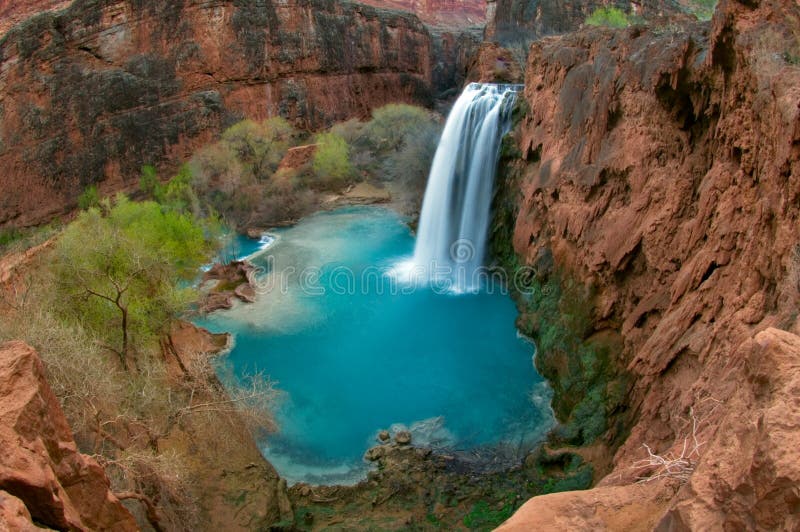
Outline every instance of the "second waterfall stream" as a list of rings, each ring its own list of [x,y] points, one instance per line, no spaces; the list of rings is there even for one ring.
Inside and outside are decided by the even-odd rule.
[[[472,83],[464,91],[455,104],[446,123],[432,166],[422,208],[413,262],[416,272],[423,271],[430,282],[447,284],[455,292],[471,292],[480,289],[482,268],[485,258],[494,180],[502,138],[510,129],[512,111],[520,85],[505,85]]]

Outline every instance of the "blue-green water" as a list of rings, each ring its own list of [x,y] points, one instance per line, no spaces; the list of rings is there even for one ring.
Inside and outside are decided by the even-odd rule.
[[[414,238],[400,216],[386,209],[362,207],[315,215],[290,228],[275,231],[279,240],[263,253],[250,259],[266,269],[259,302],[212,315],[198,323],[213,330],[234,332],[236,345],[226,359],[238,376],[263,371],[284,393],[275,413],[280,430],[261,443],[265,455],[288,480],[326,483],[355,481],[363,478],[367,466],[362,457],[381,429],[410,427],[416,443],[462,449],[505,443],[522,449],[539,439],[552,422],[548,388],[533,368],[534,346],[518,336],[514,326],[517,308],[499,286],[487,286],[480,293],[460,295],[440,294],[429,288],[405,286],[387,273],[413,255]]]

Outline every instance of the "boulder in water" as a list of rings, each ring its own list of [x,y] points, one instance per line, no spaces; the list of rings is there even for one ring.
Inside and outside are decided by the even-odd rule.
[[[383,442],[388,442],[391,438],[391,436],[388,430],[383,430],[379,432],[378,437],[378,441]]]
[[[411,432],[407,431],[399,431],[395,436],[395,442],[400,445],[408,445],[412,442],[412,437]]]

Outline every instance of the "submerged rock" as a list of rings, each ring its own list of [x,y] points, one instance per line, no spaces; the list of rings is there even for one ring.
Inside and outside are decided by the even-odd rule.
[[[383,430],[379,432],[378,436],[378,440],[382,442],[388,442],[391,438],[390,432],[387,430]]]
[[[388,447],[382,445],[380,446],[376,446],[369,449],[367,451],[365,454],[365,460],[372,462],[377,461],[386,456],[388,451]]]
[[[232,308],[235,299],[248,303],[255,303],[257,295],[254,283],[254,278],[256,267],[247,261],[233,261],[227,264],[214,264],[210,270],[204,274],[202,282],[207,291],[200,301],[199,308],[200,313],[207,314],[219,310],[226,310]]]
[[[412,440],[412,435],[410,431],[399,431],[395,436],[395,442],[400,445],[409,445]]]

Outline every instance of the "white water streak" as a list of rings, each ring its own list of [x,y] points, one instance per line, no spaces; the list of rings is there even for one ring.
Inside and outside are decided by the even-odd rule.
[[[450,114],[434,159],[424,199],[413,263],[426,269],[431,280],[435,280],[439,271],[454,281],[454,288],[460,292],[477,290],[474,273],[484,264],[494,180],[502,137],[509,131],[511,112],[519,86],[472,83],[466,88],[455,104]]]

